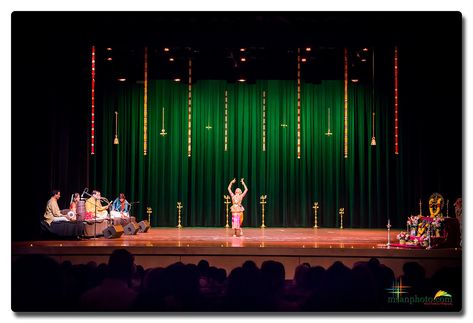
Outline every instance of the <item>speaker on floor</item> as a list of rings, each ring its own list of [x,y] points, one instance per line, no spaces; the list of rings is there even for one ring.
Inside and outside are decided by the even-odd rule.
[[[105,238],[109,239],[114,238],[118,238],[122,236],[124,232],[124,229],[122,225],[112,225],[114,226],[110,226],[103,230],[103,234]]]
[[[138,232],[140,228],[140,226],[135,222],[131,222],[125,226],[124,229],[126,235],[136,235]]]
[[[147,233],[149,231],[150,227],[150,225],[148,221],[147,220],[143,220],[138,223],[139,227],[139,232],[142,233]]]

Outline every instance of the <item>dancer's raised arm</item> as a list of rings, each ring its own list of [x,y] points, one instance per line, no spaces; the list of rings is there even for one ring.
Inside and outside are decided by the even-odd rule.
[[[242,177],[241,182],[245,189],[243,193],[242,192],[242,197],[244,197],[248,191],[248,189],[244,181],[244,177],[243,179]]]
[[[232,196],[234,195],[231,189],[232,185],[232,184],[236,182],[236,181],[235,177],[229,184],[228,186],[228,190],[230,194],[230,196],[234,197]]]

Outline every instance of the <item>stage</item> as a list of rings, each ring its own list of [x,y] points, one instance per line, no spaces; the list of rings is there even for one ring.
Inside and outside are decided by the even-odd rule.
[[[186,263],[197,263],[202,259],[208,260],[211,266],[225,268],[227,273],[247,260],[253,260],[259,267],[264,260],[275,260],[284,263],[287,279],[293,278],[295,269],[299,264],[307,262],[313,266],[320,265],[326,268],[336,261],[340,261],[350,267],[358,261],[365,261],[375,257],[394,271],[396,275],[402,274],[402,267],[405,262],[414,261],[419,262],[425,269],[428,277],[438,269],[447,266],[462,266],[462,248],[436,249],[427,250],[421,249],[387,248],[387,230],[379,229],[293,228],[243,228],[244,237],[233,237],[233,230],[224,228],[151,228],[149,232],[135,235],[124,235],[115,239],[98,238],[79,241],[30,241],[12,242],[12,256],[14,261],[19,255],[32,254],[46,254],[61,262],[69,259],[72,263],[86,263],[94,260],[97,264],[107,262],[109,256],[114,249],[125,248],[135,255],[135,262],[145,268],[154,267],[163,267],[179,261]],[[400,230],[391,230],[391,243],[397,243],[396,236]]]

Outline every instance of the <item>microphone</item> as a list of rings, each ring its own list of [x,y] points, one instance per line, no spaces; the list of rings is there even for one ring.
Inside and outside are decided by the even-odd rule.
[[[88,188],[86,187],[82,193],[81,196],[82,199],[84,195],[88,192]]]

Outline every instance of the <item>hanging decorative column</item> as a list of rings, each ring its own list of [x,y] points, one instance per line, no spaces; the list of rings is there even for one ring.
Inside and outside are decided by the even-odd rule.
[[[344,52],[344,158],[348,158],[348,57],[347,50],[345,47]]]
[[[333,133],[331,132],[330,127],[330,106],[328,109],[328,131],[324,134],[327,136],[332,136]]]
[[[118,113],[119,112],[115,111],[115,132],[114,145],[118,145],[119,144],[118,133]]]
[[[301,61],[300,48],[298,48],[297,65],[297,158],[300,159],[301,155],[301,144],[300,140],[301,130]]]
[[[262,116],[262,151],[265,152],[266,150],[266,93],[267,92],[263,91],[263,95]]]
[[[375,64],[374,47],[372,50],[372,133],[371,146],[376,146],[375,129]]]
[[[165,110],[164,112],[165,108],[163,106],[162,108],[162,129],[160,133],[160,135],[164,137],[167,133],[165,129],[165,124],[164,120],[165,116]]]
[[[395,146],[395,155],[399,155],[399,151],[398,130],[398,50],[397,46],[395,46],[394,57],[394,95],[395,121],[394,128],[395,134],[394,132],[395,138],[394,137]]]
[[[95,100],[95,46],[92,46],[91,61],[91,155],[95,155]]]
[[[144,52],[144,106],[144,121],[143,126],[144,132],[143,137],[144,149],[144,153],[145,157],[147,155],[148,141],[148,109],[147,105],[148,79],[148,49],[149,48],[145,47]]]
[[[188,157],[191,157],[191,123],[192,103],[192,61],[193,60],[189,59],[188,81]]]
[[[227,151],[228,149],[228,95],[227,90],[225,90],[224,95],[224,124],[224,151]]]

